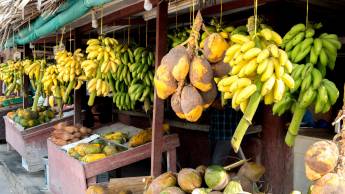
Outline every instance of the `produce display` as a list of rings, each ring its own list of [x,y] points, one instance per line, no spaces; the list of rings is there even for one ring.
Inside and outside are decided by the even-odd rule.
[[[228,169],[217,165],[213,165],[206,167],[201,165],[195,169],[189,168],[184,168],[176,175],[170,172],[167,172],[155,178],[147,188],[144,194],[152,194],[156,193],[165,194],[170,194],[174,193],[182,194],[186,193],[199,194],[220,193],[229,194],[233,194],[244,191],[253,193],[253,183],[259,180],[264,173],[265,170],[262,166],[255,163],[244,163],[236,174],[230,178],[230,174],[226,171],[230,169]]]
[[[46,107],[37,107],[36,111],[34,111],[30,108],[24,109],[20,108],[15,111],[8,112],[7,114],[8,118],[12,119],[15,122],[19,124],[25,129],[29,128],[48,122],[53,119],[55,115],[53,111],[45,108]]]
[[[80,126],[68,125],[64,122],[63,122],[56,124],[54,127],[55,130],[51,133],[51,141],[55,144],[59,146],[63,146],[80,140],[86,137],[87,137],[91,134],[92,130],[88,128]]]
[[[233,34],[230,38],[233,44],[225,52],[224,62],[229,64],[232,68],[229,74],[220,79],[218,83],[218,90],[222,92],[224,100],[231,99],[232,108],[241,110],[244,114],[240,122],[237,127],[231,142],[233,148],[237,152],[243,137],[250,124],[262,98],[267,105],[281,101],[283,97],[288,89],[293,89],[295,84],[291,74],[293,67],[292,63],[289,61],[287,53],[283,50],[279,48],[283,41],[279,34],[268,28],[261,28],[256,34],[253,30],[248,32],[252,35]],[[248,26],[252,23],[253,18],[248,18]],[[255,29],[249,26],[248,29]]]
[[[115,131],[117,132],[106,133],[108,134],[103,134],[100,136],[106,140],[116,143],[121,144],[126,143],[128,140],[128,135],[120,131]]]
[[[16,61],[8,60],[7,62],[0,65],[0,78],[4,83],[6,87],[5,96],[9,96],[11,94],[15,92],[20,93],[22,88],[23,82],[24,66],[22,61]]]
[[[115,154],[121,151],[116,146],[112,145],[108,145],[101,141],[97,141],[99,142],[91,143],[81,143],[74,147],[69,149],[68,151],[68,155],[82,162],[88,163],[96,161],[107,157]]]
[[[131,147],[136,147],[142,145],[146,143],[151,142],[152,138],[152,129],[145,129],[147,130],[142,130],[138,133],[134,135],[129,139],[128,146]]]
[[[162,58],[161,63],[155,74],[154,82],[158,97],[164,100],[171,96],[171,105],[173,110],[179,118],[192,122],[196,122],[201,117],[203,110],[211,104],[217,95],[215,88],[216,86],[213,79],[213,71],[209,61],[218,62],[222,60],[222,55],[228,47],[228,44],[222,36],[217,33],[209,35],[205,41],[204,46],[204,56],[198,56],[199,46],[199,32],[203,23],[203,20],[199,12],[196,17],[189,37],[186,42],[173,48]],[[185,48],[184,44],[188,44]]]

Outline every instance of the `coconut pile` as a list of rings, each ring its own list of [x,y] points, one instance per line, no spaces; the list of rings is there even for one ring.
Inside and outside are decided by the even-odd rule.
[[[190,168],[183,168],[177,175],[171,172],[167,172],[155,178],[147,188],[144,194],[185,194],[189,193],[194,194],[219,194],[223,193],[225,194],[250,193],[254,193],[254,183],[258,181],[261,178],[265,171],[264,167],[258,164],[251,162],[245,162],[236,174],[227,172],[234,167],[224,167],[216,165],[212,165],[207,167],[202,165],[197,167],[196,169]]]
[[[344,104],[342,109],[340,113],[336,119],[337,122],[342,118],[343,125],[340,133],[336,135],[332,141],[319,141],[315,143],[309,147],[305,154],[305,165],[306,177],[313,182],[309,189],[311,194],[345,194],[345,124],[345,96],[344,98]]]
[[[191,30],[190,36],[185,43],[183,43],[173,48],[162,58],[161,63],[155,74],[154,80],[154,84],[159,98],[164,100],[171,96],[171,106],[173,110],[179,118],[192,122],[196,122],[201,117],[203,110],[209,107],[215,99],[217,95],[217,87],[214,80],[214,76],[218,76],[229,71],[229,66],[223,63],[224,53],[229,46],[227,42],[222,36],[217,33],[210,33],[206,39],[202,50],[199,46],[200,31],[204,22],[199,11],[198,13]],[[223,65],[228,67],[226,72],[218,72],[224,70]]]

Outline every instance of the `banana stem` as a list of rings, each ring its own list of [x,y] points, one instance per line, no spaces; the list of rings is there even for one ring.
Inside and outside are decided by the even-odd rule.
[[[66,104],[70,93],[74,87],[75,85],[75,80],[71,80],[73,81],[70,81],[67,88],[65,93],[63,97],[63,102]]]
[[[243,138],[248,128],[252,123],[251,123],[255,113],[258,107],[261,100],[261,98],[260,89],[258,89],[250,98],[247,108],[245,110],[244,114],[241,119],[236,129],[231,141],[232,146],[235,152],[237,153],[238,151]]]
[[[61,113],[63,113],[62,108],[63,105],[61,95],[60,87],[58,86],[56,86],[55,90],[55,94],[56,94],[55,98],[57,102],[57,105],[59,113],[59,117],[62,118],[63,114]]]
[[[96,95],[96,91],[94,91],[90,94],[89,98],[88,103],[89,106],[93,106]],[[96,78],[99,79],[101,79],[101,69],[99,64],[97,71],[97,75]],[[98,89],[100,88],[96,88],[96,90]]]
[[[38,78],[40,79],[36,80],[37,87],[36,85],[36,90],[34,98],[34,102],[32,107],[32,111],[36,112],[37,111],[38,101],[41,94],[42,86],[41,79],[42,81],[43,75],[44,63],[41,63],[41,67],[40,72]]]
[[[303,107],[298,103],[297,104],[295,110],[293,114],[293,117],[288,129],[285,139],[285,143],[290,147],[294,146],[295,138],[298,134],[298,131],[303,118],[305,113],[307,109]]]

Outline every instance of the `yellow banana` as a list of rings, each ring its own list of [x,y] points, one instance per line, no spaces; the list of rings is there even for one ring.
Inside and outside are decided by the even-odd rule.
[[[276,81],[274,87],[274,94],[273,98],[275,102],[277,102],[281,100],[284,94],[285,90],[285,86],[284,82],[280,79],[276,79]]]

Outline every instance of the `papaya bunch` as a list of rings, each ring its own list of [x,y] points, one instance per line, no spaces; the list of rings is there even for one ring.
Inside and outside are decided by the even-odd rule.
[[[23,83],[24,66],[22,61],[16,61],[8,60],[7,62],[0,65],[0,80],[2,80],[6,86],[5,96],[9,96],[11,93],[16,92],[21,92],[21,90]]]
[[[218,34],[213,35],[207,42],[207,51],[204,47],[204,55],[199,56],[201,50],[199,46],[200,32],[203,20],[199,11],[196,17],[189,37],[184,44],[179,45],[173,48],[163,57],[154,77],[154,85],[156,89],[158,97],[164,100],[171,96],[171,105],[173,110],[179,118],[192,122],[196,122],[201,117],[203,110],[209,106],[213,101],[217,94],[216,86],[213,79],[213,71],[209,59],[218,62],[215,60],[222,60],[222,56],[227,48],[228,45],[224,38]],[[211,46],[212,42],[222,44],[218,45],[221,49],[213,48],[217,45]]]
[[[294,144],[295,138],[298,134],[298,131],[304,115],[308,107],[314,106],[315,113],[324,113],[329,111],[331,106],[336,102],[339,96],[339,92],[335,84],[327,79],[323,78],[321,72],[310,63],[303,65],[298,65],[296,64],[292,72],[292,77],[296,80],[296,84],[293,90],[288,91],[281,101],[275,103],[272,110],[274,114],[281,115],[285,112],[289,110],[293,113],[293,116],[286,135],[285,141],[288,146],[292,146]]]
[[[231,107],[237,110],[240,109],[244,114],[239,124],[231,141],[231,143],[235,151],[238,151],[240,144],[245,133],[251,122],[261,100],[263,99],[266,105],[281,101],[283,97],[288,89],[293,89],[295,84],[291,74],[293,67],[292,63],[289,61],[287,53],[283,50],[279,48],[283,41],[280,35],[274,31],[268,28],[264,28],[255,33],[248,32],[251,35],[235,34],[230,37],[232,44],[227,50],[223,61],[231,66],[231,72],[218,81],[218,90],[222,92],[224,100],[231,99]],[[252,20],[249,18],[248,23]]]
[[[94,102],[95,96],[107,96],[110,92],[112,87],[109,82],[109,78],[111,77],[111,74],[116,72],[117,68],[121,63],[121,59],[114,53],[121,52],[125,49],[123,49],[116,39],[108,37],[103,37],[101,36],[97,39],[91,39],[86,42],[88,46],[86,50],[87,55],[87,59],[82,62],[81,66],[85,74],[87,82],[87,89],[90,94],[88,105],[92,106]]]
[[[290,60],[294,63],[307,63],[316,64],[318,69],[320,70],[323,76],[326,74],[326,66],[331,70],[335,69],[334,68],[337,56],[337,52],[341,47],[341,42],[336,34],[321,33],[318,37],[317,34],[317,30],[323,25],[319,24],[309,24],[307,25],[300,23],[293,26],[286,34],[283,38],[283,42],[282,46],[288,54]]]

